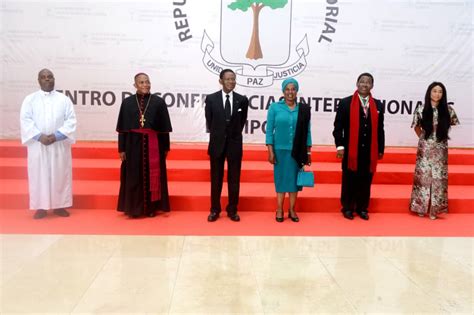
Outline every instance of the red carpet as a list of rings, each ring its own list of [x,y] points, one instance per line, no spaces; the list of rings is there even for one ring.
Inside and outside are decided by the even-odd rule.
[[[119,181],[77,180],[73,182],[74,207],[81,209],[93,209],[97,208],[114,209],[116,206],[119,187]],[[169,185],[171,204],[174,209],[190,211],[205,211],[210,208],[210,182],[170,181]],[[411,185],[385,185],[374,184],[372,187],[371,212],[386,213],[406,213],[411,191]],[[335,212],[339,211],[340,184],[328,184],[322,183],[311,189],[305,189],[298,195],[298,210],[308,212]],[[241,182],[241,195],[239,205],[240,211],[275,211],[276,199],[273,183],[267,183]],[[0,196],[0,204],[4,205],[11,209],[28,209],[28,192],[27,180],[10,179],[8,180],[0,180],[1,191]],[[473,186],[453,185],[449,187],[450,213],[471,213],[474,205],[474,195],[471,190]],[[226,204],[227,189],[224,183],[222,204]]]
[[[274,219],[274,213],[268,212],[257,212],[241,211],[241,222],[233,222],[224,215],[215,222],[211,223],[207,222],[208,211],[176,211],[168,213],[161,213],[155,218],[130,219],[122,214],[113,210],[87,209],[72,209],[70,218],[63,218],[55,216],[50,213],[46,218],[39,220],[32,220],[33,212],[24,210],[5,210],[0,211],[1,233],[10,234],[82,234],[105,235],[209,235],[232,236],[371,236],[443,236],[474,237],[474,214],[453,214],[441,217],[433,221],[428,218],[420,218],[415,215],[404,213],[379,213],[371,214],[369,221],[364,221],[357,217],[352,221],[345,220],[339,213],[299,213],[300,223],[295,223],[288,219],[281,223],[277,223]]]
[[[28,211],[28,193],[26,163],[26,149],[16,141],[0,141],[0,233],[128,234],[217,235],[311,235],[354,236],[372,235],[403,236],[474,236],[474,150],[464,149],[449,149],[449,199],[450,213],[435,222],[410,215],[407,210],[411,190],[416,148],[388,148],[374,180],[370,210],[372,218],[367,222],[360,220],[346,221],[339,213],[340,178],[341,174],[339,161],[335,159],[334,147],[326,146],[313,148],[313,167],[317,184],[314,189],[306,189],[299,195],[297,208],[302,221],[298,224],[288,221],[280,225],[274,221],[275,197],[272,168],[266,161],[266,148],[262,145],[249,145],[245,147],[242,173],[241,196],[239,208],[243,222],[235,223],[224,217],[214,224],[206,223],[210,197],[209,166],[205,144],[173,144],[168,163],[172,212],[150,219],[129,220],[115,210],[119,183],[119,161],[115,142],[82,142],[73,146],[74,204],[71,217],[66,219],[53,216],[38,221],[32,219],[32,212]],[[226,201],[226,187],[224,187],[223,205]]]

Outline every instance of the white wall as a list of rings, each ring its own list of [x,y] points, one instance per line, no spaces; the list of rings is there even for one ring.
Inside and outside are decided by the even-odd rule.
[[[38,89],[37,72],[45,66],[55,73],[57,89],[76,93],[75,107],[78,118],[78,140],[116,140],[115,124],[123,92],[133,92],[133,75],[138,72],[146,72],[150,75],[153,91],[166,95],[174,129],[172,141],[207,141],[201,97],[219,89],[218,79],[211,66],[231,67],[240,73],[238,91],[252,98],[252,108],[249,112],[249,129],[245,137],[246,143],[264,143],[264,135],[260,126],[266,119],[266,104],[270,97],[280,97],[281,76],[293,70],[300,83],[300,97],[312,100],[313,141],[318,144],[332,144],[332,125],[334,117],[334,99],[352,95],[358,74],[369,70],[375,77],[374,96],[391,104],[385,117],[387,145],[414,146],[417,141],[410,127],[414,105],[423,100],[427,86],[433,81],[442,81],[447,87],[449,101],[453,103],[461,122],[451,133],[451,146],[473,147],[473,1],[335,1],[291,1],[282,9],[263,8],[260,15],[260,38],[264,58],[250,61],[245,56],[252,28],[252,13],[227,9],[230,0],[185,1],[7,1],[2,2],[0,9],[1,70],[0,93],[1,120],[0,138],[19,138],[19,109],[24,96]],[[411,110],[401,110],[403,102],[414,104]],[[186,105],[176,99],[188,97]],[[325,29],[334,32],[322,34]],[[337,21],[324,21],[328,17]],[[316,109],[315,99],[320,99]]]

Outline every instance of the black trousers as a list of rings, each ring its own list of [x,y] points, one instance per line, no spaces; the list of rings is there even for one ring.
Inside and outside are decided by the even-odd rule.
[[[217,157],[210,157],[211,179],[211,213],[221,213],[221,205],[220,201],[223,183],[224,171],[224,165],[226,159],[227,161],[227,171],[228,193],[228,203],[226,210],[229,215],[237,214],[237,207],[239,199],[241,166],[242,162],[242,155],[231,154],[227,148],[226,148],[221,156]]]
[[[356,172],[348,170],[343,170],[342,177],[341,197],[342,211],[367,211],[369,205],[371,185],[373,177],[373,173],[367,172]]]

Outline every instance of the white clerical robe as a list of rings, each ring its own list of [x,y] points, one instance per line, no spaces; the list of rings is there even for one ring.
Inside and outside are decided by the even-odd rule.
[[[30,209],[34,210],[41,209],[54,209],[72,207],[72,168],[71,145],[75,142],[76,118],[71,100],[63,94],[56,91],[46,92],[41,90],[27,96],[23,102],[20,115],[22,143],[27,146],[28,158],[28,170],[30,205]],[[46,146],[33,138],[40,134],[50,135],[58,131],[68,138]]]

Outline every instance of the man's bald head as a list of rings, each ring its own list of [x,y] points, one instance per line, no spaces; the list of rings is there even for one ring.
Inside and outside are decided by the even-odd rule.
[[[41,69],[38,73],[38,78],[42,75],[46,75],[50,74],[54,76],[51,70],[47,69],[48,68],[45,68]]]
[[[51,70],[45,68],[41,70],[40,70],[38,74],[38,81],[42,91],[49,92],[50,92],[54,90],[55,80],[54,75]]]
[[[146,73],[140,72],[141,73],[137,73],[134,78],[134,82],[137,82],[138,79],[143,76],[147,78],[148,80],[149,78],[149,77]]]
[[[137,90],[137,94],[145,95],[150,93],[151,84],[148,75],[144,73],[139,73],[135,75],[134,80],[134,86]]]

